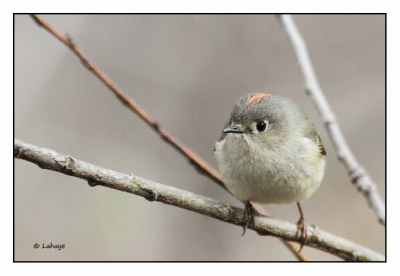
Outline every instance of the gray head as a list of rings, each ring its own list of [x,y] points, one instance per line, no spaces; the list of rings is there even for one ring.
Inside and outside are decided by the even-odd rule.
[[[230,121],[228,127],[224,129],[223,133],[234,133],[239,134],[244,133],[251,134],[255,139],[260,140],[266,143],[286,141],[292,137],[297,137],[301,136],[313,139],[315,139],[317,135],[316,129],[298,105],[286,98],[279,96],[267,94],[253,93],[242,96],[236,101],[232,109]]]

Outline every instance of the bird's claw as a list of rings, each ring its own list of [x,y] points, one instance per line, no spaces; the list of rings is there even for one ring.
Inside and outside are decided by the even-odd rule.
[[[254,210],[250,201],[247,201],[245,205],[245,218],[246,222],[244,226],[243,227],[243,232],[242,236],[244,236],[245,233],[249,225],[250,226],[253,222],[254,224],[254,215],[253,217]]]

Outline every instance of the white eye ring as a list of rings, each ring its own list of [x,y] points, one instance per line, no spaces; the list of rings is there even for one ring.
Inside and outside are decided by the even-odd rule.
[[[265,132],[268,128],[269,124],[268,120],[263,120],[265,121],[256,121],[252,123],[252,127],[253,133],[260,133]]]

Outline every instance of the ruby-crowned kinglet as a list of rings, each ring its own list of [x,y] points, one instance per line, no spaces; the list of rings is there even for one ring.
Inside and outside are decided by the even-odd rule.
[[[243,96],[236,101],[232,110],[230,120],[224,130],[220,141],[216,143],[215,154],[222,179],[227,189],[238,199],[247,204],[245,209],[250,208],[250,216],[252,211],[250,202],[265,204],[291,204],[297,202],[301,217],[297,224],[299,230],[305,239],[304,219],[299,202],[309,198],[319,186],[323,178],[325,167],[325,149],[314,125],[297,104],[283,97],[274,95],[251,93]],[[247,223],[243,229],[247,228]]]

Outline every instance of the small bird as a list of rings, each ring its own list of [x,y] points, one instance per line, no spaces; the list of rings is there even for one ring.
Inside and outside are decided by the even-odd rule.
[[[326,151],[314,125],[297,104],[288,99],[281,96],[266,94],[252,93],[243,96],[236,101],[232,110],[230,120],[223,130],[222,138],[215,145],[215,154],[222,180],[228,190],[238,199],[246,204],[246,212],[247,222],[244,226],[244,234],[252,218],[253,209],[250,202],[265,204],[291,204],[296,202],[300,213],[300,218],[297,224],[297,236],[303,239],[303,245],[307,237],[304,226],[304,217],[300,206],[300,202],[310,197],[319,186],[323,178],[326,163],[325,159]]]

